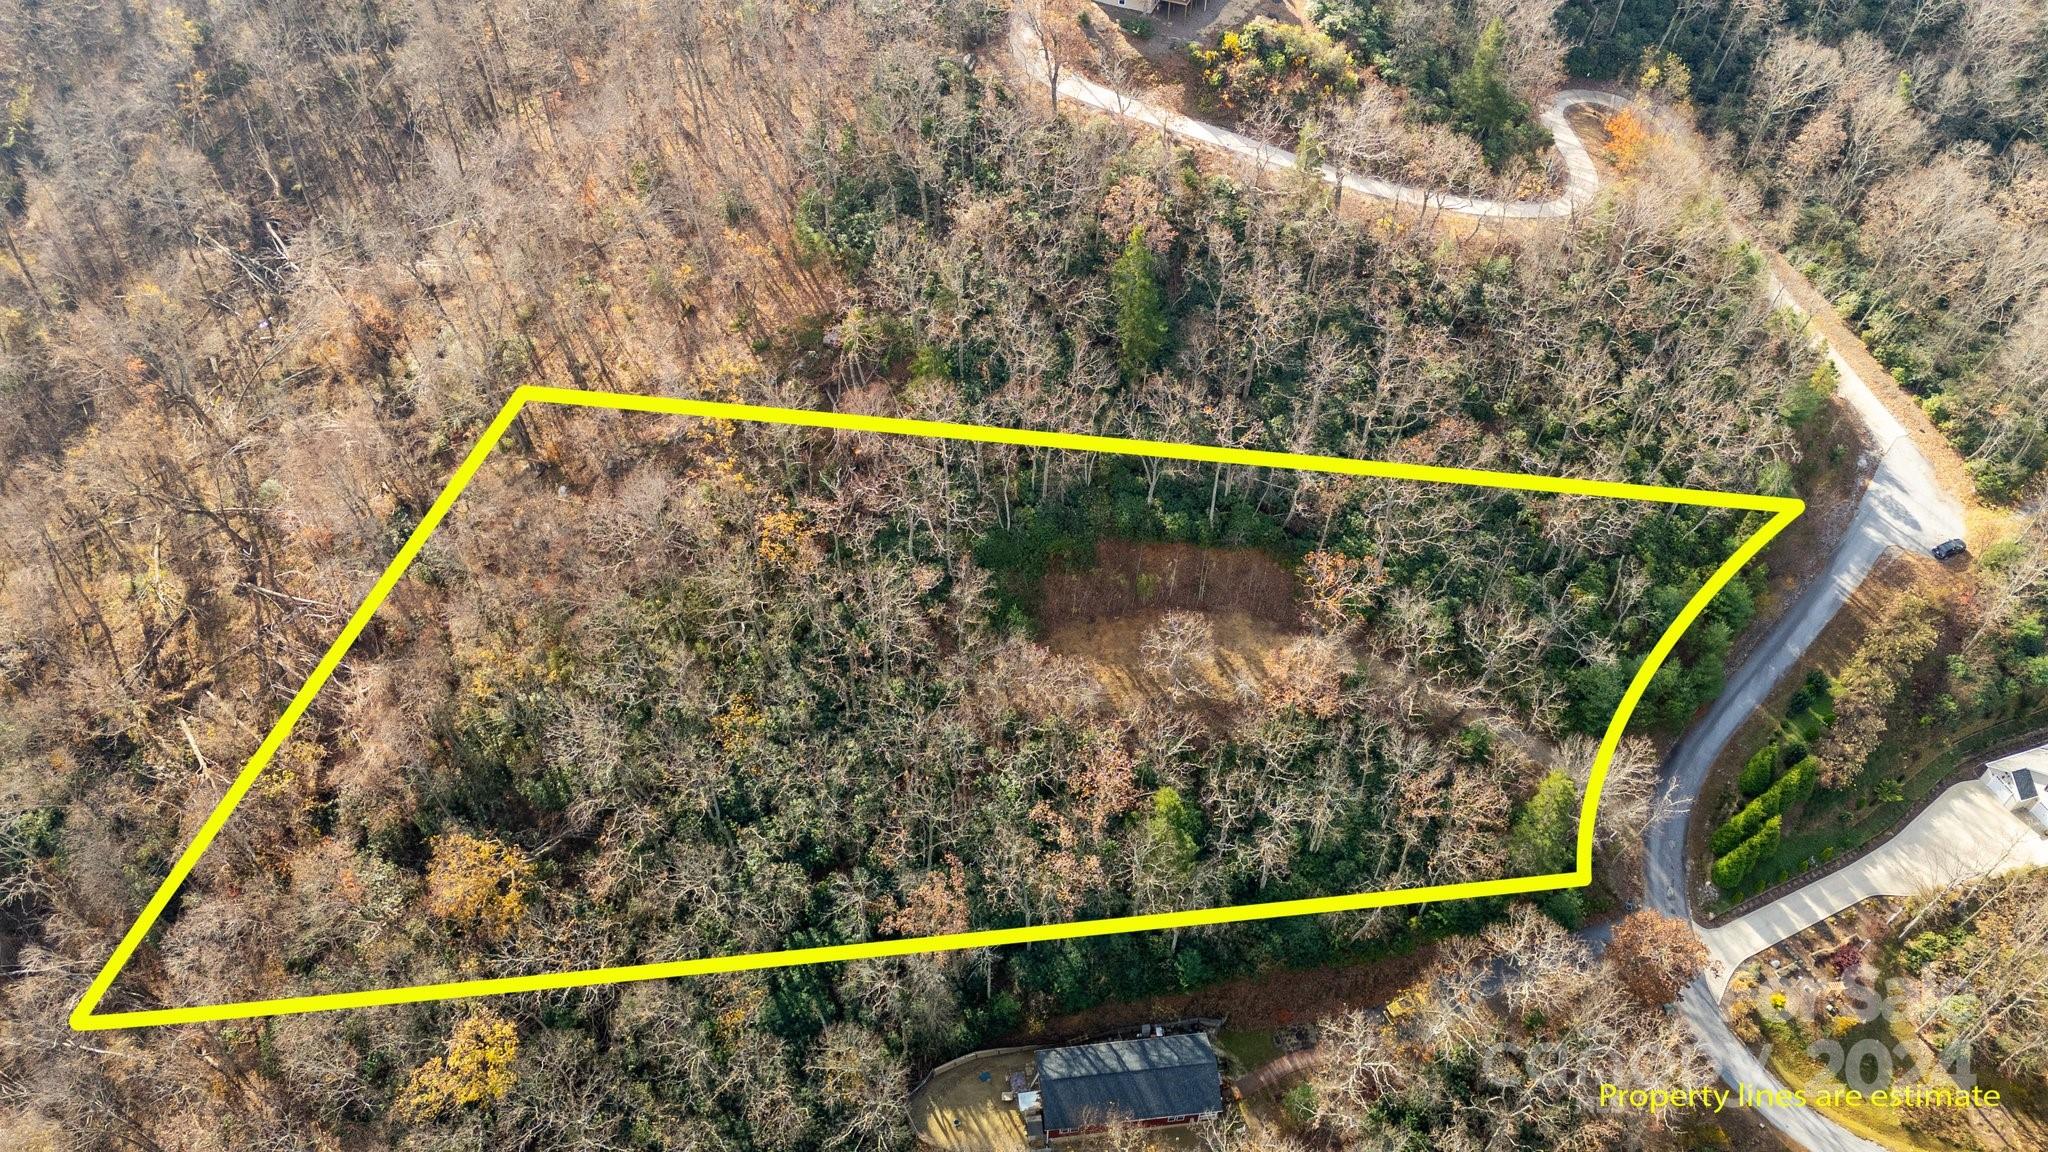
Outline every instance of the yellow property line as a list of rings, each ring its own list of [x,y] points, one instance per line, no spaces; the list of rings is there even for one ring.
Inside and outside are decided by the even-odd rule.
[[[418,523],[142,910],[68,1018],[72,1029],[87,1031],[217,1021],[537,991],[1195,926],[1565,889],[1590,885],[1597,801],[1628,720],[1676,642],[1733,576],[1804,511],[1803,501],[1791,498],[1027,430],[525,385],[514,391]],[[930,936],[573,971],[176,1008],[98,1013],[97,1007],[225,824],[490,453],[528,404],[546,404],[1169,459],[1762,512],[1771,515],[1694,594],[1640,665],[1598,747],[1581,808],[1574,872]]]

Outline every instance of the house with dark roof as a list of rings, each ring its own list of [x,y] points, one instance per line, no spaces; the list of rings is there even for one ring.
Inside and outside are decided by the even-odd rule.
[[[2039,833],[2048,836],[2048,744],[2040,747],[1988,762],[1981,779],[2003,805]]]
[[[1214,1120],[1222,1111],[1221,1074],[1216,1054],[1207,1034],[1154,1035],[1134,1039],[1043,1050],[1035,1054],[1037,1081],[1035,1092],[1017,1096],[1032,1138],[1049,1142],[1102,1131],[1118,1120],[1140,1127],[1160,1127]]]

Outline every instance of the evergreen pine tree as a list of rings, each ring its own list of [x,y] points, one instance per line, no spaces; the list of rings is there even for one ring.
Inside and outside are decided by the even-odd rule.
[[[1509,87],[1502,55],[1507,31],[1502,21],[1496,18],[1484,28],[1469,65],[1451,81],[1450,100],[1456,128],[1477,141],[1488,164],[1498,170],[1513,156],[1541,148],[1549,143],[1549,133],[1533,122],[1531,107]]]
[[[1116,332],[1119,346],[1119,367],[1127,382],[1135,382],[1154,366],[1167,341],[1169,326],[1154,256],[1145,245],[1143,227],[1133,227],[1123,252],[1112,268],[1111,284],[1118,311]]]

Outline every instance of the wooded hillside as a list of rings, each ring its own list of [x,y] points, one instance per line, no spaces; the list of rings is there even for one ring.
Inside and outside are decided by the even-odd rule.
[[[2048,463],[2048,163],[2040,141],[2048,125],[2048,9],[2036,0],[1886,0],[1780,5],[1733,0],[1700,4],[1660,0],[1569,0],[1557,8],[1557,25],[1578,44],[1566,58],[1569,70],[1592,77],[1633,79],[1654,68],[1665,86],[1697,101],[1704,124],[1717,133],[1778,240],[1832,298],[1878,357],[1968,458],[1980,492],[1991,500],[2016,501]]]
[[[981,3],[519,4],[10,4],[0,9],[7,301],[0,326],[0,929],[9,1147],[903,1148],[907,1087],[933,1063],[1087,1005],[1269,968],[1372,955],[1500,919],[1501,901],[434,1005],[78,1038],[63,1021],[95,970],[505,396],[530,382],[1754,491],[1787,491],[1816,389],[1813,352],[1759,297],[1757,255],[1732,245],[1717,202],[1691,188],[1631,184],[1558,229],[1501,237],[1338,211],[1318,187],[1267,185],[1111,121],[1052,110],[1002,70],[1001,14]],[[297,732],[108,1004],[174,1003],[825,942],[1562,868],[1593,734],[1657,633],[1754,523],[1732,514],[1004,453],[533,410]],[[1045,642],[1044,574],[1089,568],[1094,540],[1258,549],[1301,581],[1301,623],[1281,648],[1295,691],[1217,700],[1190,671],[1215,661],[1214,625],[1197,606],[1148,620],[1140,661],[1171,698],[1136,715]],[[1640,712],[1644,734],[1672,734],[1715,692],[1756,588],[1738,581],[1691,632]],[[1603,867],[1625,866],[1648,806],[1646,749],[1629,746],[1603,820]]]

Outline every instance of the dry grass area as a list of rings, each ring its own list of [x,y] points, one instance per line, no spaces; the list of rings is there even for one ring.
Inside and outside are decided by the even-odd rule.
[[[1023,1152],[1030,1147],[1022,1119],[1014,1104],[1001,1098],[1011,1072],[1029,1072],[1033,1066],[1032,1052],[1023,1052],[979,1057],[933,1075],[910,1099],[911,1130],[921,1147],[960,1152]]]
[[[1288,650],[1300,637],[1241,611],[1198,612],[1213,632],[1213,645],[1189,660],[1181,676],[1173,677],[1147,664],[1142,651],[1146,634],[1160,627],[1168,612],[1149,609],[1095,624],[1072,624],[1047,632],[1046,645],[1055,652],[1079,660],[1102,687],[1115,709],[1133,717],[1160,708],[1192,710],[1221,718],[1241,704],[1270,698],[1287,685],[1296,665]],[[1343,668],[1346,673],[1356,666],[1354,661]]]
[[[1855,516],[1856,508],[1880,458],[1866,430],[1846,401],[1835,396],[1799,430],[1802,457],[1795,469],[1794,484],[1807,506],[1806,513],[1774,541],[1763,557],[1769,571],[1768,594],[1778,603],[1788,603],[1810,578],[1824,571]]]
[[[1515,717],[1446,694],[1440,685],[1416,677],[1370,650],[1369,638],[1327,639],[1314,636],[1303,622],[1294,573],[1264,551],[1107,540],[1098,542],[1094,567],[1054,571],[1044,581],[1039,617],[1046,648],[1081,665],[1101,688],[1110,708],[1128,718],[1175,713],[1196,717],[1218,732],[1258,708],[1295,706],[1315,714],[1334,701],[1345,679],[1361,672],[1386,701],[1388,708],[1444,738],[1482,722],[1524,759],[1545,769],[1559,763],[1557,746],[1526,731]],[[1174,626],[1191,626],[1200,634],[1183,659],[1163,660],[1158,639]]]

